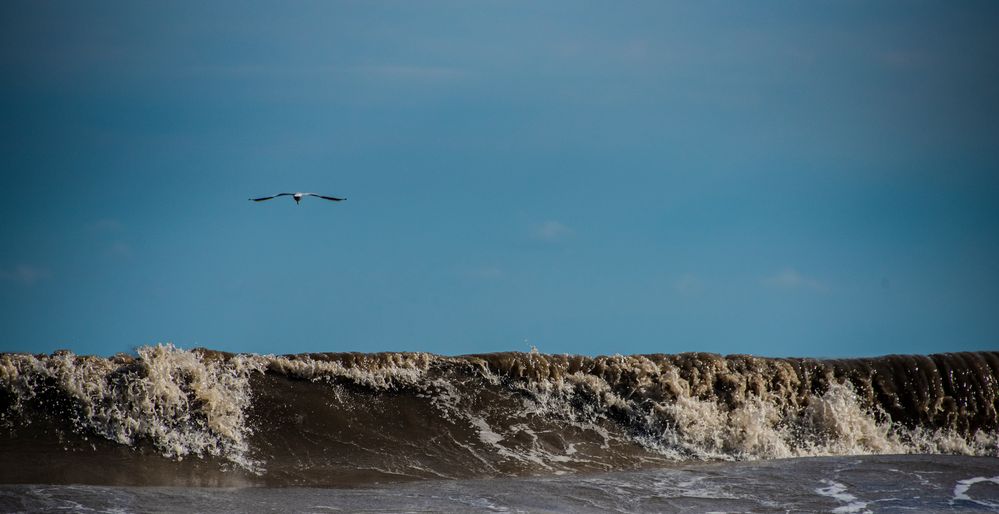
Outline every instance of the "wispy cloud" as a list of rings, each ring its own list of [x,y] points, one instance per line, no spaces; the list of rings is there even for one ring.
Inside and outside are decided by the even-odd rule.
[[[370,65],[353,68],[353,71],[386,79],[403,80],[412,80],[432,82],[460,79],[468,74],[464,71],[456,68],[427,66],[401,65]]]
[[[116,241],[108,247],[105,253],[107,256],[112,257],[127,258],[132,256],[133,252],[131,245],[121,241]]]
[[[573,234],[573,230],[561,222],[554,220],[549,220],[536,224],[531,227],[531,237],[537,240],[552,242],[558,241],[570,236]]]
[[[0,269],[0,281],[15,283],[30,286],[40,281],[50,278],[52,274],[48,269],[41,267],[25,264],[21,264],[12,268]]]
[[[504,272],[501,268],[494,266],[481,266],[481,267],[466,269],[461,271],[460,274],[470,278],[484,280],[496,280],[501,278],[504,276]]]
[[[674,290],[679,293],[686,295],[697,294],[703,290],[703,283],[698,277],[692,274],[686,273],[677,278],[673,285]]]
[[[94,221],[86,225],[87,230],[95,232],[113,232],[120,231],[124,226],[121,221],[113,218],[102,218]]]
[[[460,68],[411,64],[368,64],[353,66],[337,66],[319,63],[306,65],[292,66],[277,64],[245,64],[233,65],[193,66],[187,69],[193,74],[226,77],[268,77],[272,76],[306,78],[312,80],[346,78],[353,76],[392,81],[433,83],[446,82],[467,78],[471,75],[469,71]]]
[[[822,282],[814,278],[804,275],[791,267],[771,275],[763,278],[762,283],[768,287],[784,289],[791,289],[810,290],[820,292],[824,292],[828,290],[827,286]]]
[[[887,67],[899,69],[909,69],[926,68],[934,65],[934,57],[928,53],[917,51],[893,50],[878,53],[874,55],[874,59],[878,62]]]

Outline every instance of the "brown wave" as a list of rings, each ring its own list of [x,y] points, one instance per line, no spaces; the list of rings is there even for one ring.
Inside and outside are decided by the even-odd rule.
[[[881,453],[953,453],[996,456],[999,437],[999,352],[980,352],[826,360],[687,353],[596,357],[513,352],[452,357],[421,353],[328,353],[276,356],[243,355],[159,346],[140,348],[137,356],[83,357],[60,351],[52,355],[0,354],[0,415],[5,427],[0,440],[0,482],[58,482],[172,484],[348,485],[390,480],[481,477],[625,469],[668,465],[693,459],[753,459]]]

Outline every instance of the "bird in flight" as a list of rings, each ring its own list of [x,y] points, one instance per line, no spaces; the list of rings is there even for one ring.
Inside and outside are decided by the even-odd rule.
[[[341,198],[329,196],[326,196],[314,193],[307,193],[299,192],[291,193],[283,192],[275,195],[248,199],[255,202],[259,202],[283,196],[291,196],[297,204],[299,203],[304,196],[312,196],[327,200],[340,202],[347,198]]]

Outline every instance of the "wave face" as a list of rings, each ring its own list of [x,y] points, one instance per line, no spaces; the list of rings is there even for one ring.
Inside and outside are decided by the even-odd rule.
[[[529,353],[501,353],[451,357],[422,353],[331,353],[276,356],[240,355],[162,346],[140,347],[137,356],[84,357],[61,351],[51,355],[0,354],[0,483],[63,482],[176,485],[353,485],[395,480],[487,477],[635,469],[693,460],[747,460],[830,455],[934,453],[999,456],[999,351],[832,360],[763,358],[700,353],[594,357]]]

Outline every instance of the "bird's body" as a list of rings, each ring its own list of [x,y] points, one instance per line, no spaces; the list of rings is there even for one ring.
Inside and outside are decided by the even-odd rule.
[[[327,200],[340,202],[347,198],[341,198],[322,195],[314,193],[307,193],[299,192],[291,193],[285,192],[283,193],[279,193],[275,195],[256,198],[250,198],[251,201],[259,202],[268,200],[282,196],[291,196],[298,205],[304,196],[312,196]]]

